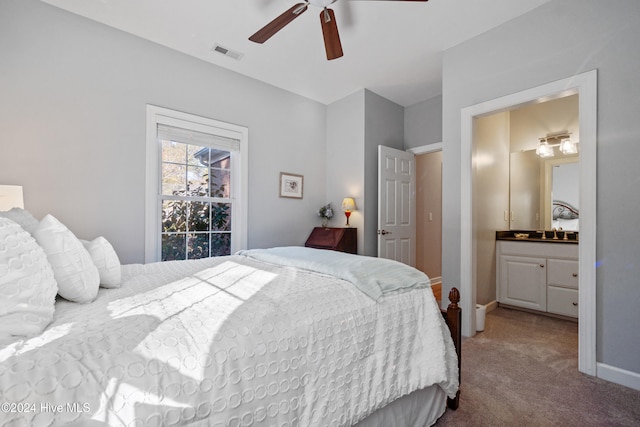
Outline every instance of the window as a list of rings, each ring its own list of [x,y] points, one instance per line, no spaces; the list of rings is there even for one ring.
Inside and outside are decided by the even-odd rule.
[[[247,132],[246,128],[148,105],[147,112],[147,197],[145,261],[150,262],[227,255],[246,247],[246,162]]]

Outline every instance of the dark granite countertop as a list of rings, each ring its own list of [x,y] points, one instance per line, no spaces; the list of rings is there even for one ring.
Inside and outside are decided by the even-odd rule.
[[[578,232],[573,232],[571,231],[567,232],[567,239],[564,239],[565,235],[565,231],[560,230],[555,232],[557,239],[554,239],[554,231],[526,230],[508,230],[504,231],[496,231],[496,240],[531,242],[551,243],[570,244],[578,244],[579,242]],[[516,237],[517,234],[528,234],[528,237]],[[542,233],[546,233],[546,239],[542,238]]]

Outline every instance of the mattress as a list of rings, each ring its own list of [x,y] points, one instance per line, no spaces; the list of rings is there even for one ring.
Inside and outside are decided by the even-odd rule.
[[[123,266],[123,285],[116,289],[100,289],[97,299],[88,305],[59,300],[56,304],[54,322],[39,336],[15,341],[0,349],[0,388],[3,405],[0,420],[3,425],[56,425],[91,422],[95,425],[185,425],[230,426],[253,425],[347,426],[356,424],[379,409],[412,392],[434,386],[444,395],[454,396],[458,386],[457,361],[453,344],[430,287],[395,291],[374,300],[351,283],[328,274],[254,259],[241,254],[210,259]]]

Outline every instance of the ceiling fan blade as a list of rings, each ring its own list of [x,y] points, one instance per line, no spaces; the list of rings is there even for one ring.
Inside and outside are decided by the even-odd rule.
[[[249,40],[258,43],[263,43],[266,41],[292,21],[308,9],[308,3],[298,3],[276,18],[250,37]]]
[[[332,9],[325,8],[320,14],[320,17],[324,40],[327,59],[332,60],[343,56],[343,52],[339,36],[338,29],[334,13]]]

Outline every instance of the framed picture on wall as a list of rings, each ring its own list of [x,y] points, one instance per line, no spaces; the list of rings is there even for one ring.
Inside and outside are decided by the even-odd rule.
[[[280,197],[303,199],[303,176],[289,173],[281,172],[280,175]]]

